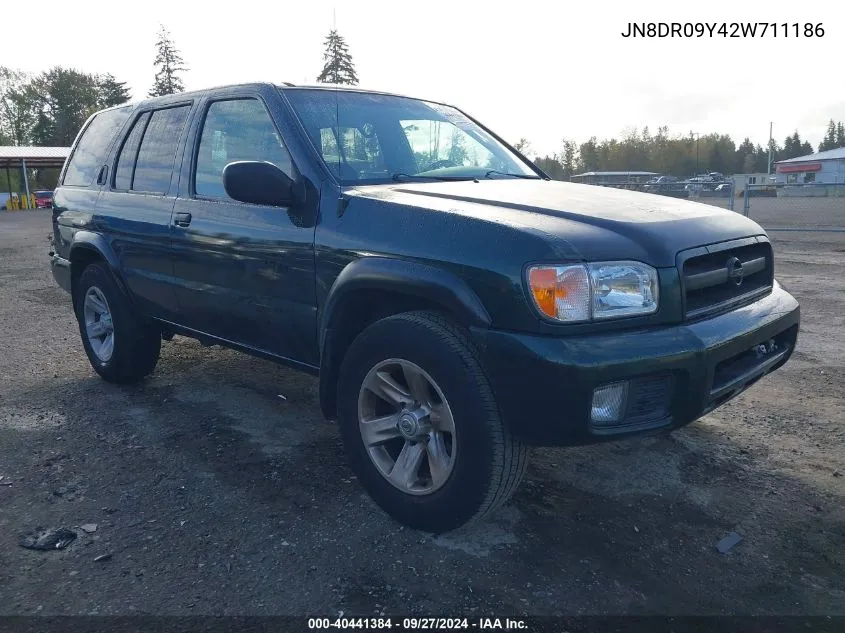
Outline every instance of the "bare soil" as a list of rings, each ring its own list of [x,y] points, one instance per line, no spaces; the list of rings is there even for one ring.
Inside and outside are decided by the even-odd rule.
[[[797,351],[788,365],[700,421],[672,434],[589,447],[534,450],[529,474],[513,500],[488,522],[436,538],[397,526],[367,499],[346,465],[337,430],[320,416],[314,379],[254,358],[180,338],[165,344],[158,368],[145,383],[126,389],[109,385],[95,376],[83,352],[68,296],[53,283],[48,264],[49,211],[0,212],[0,614],[410,614],[430,615],[549,614],[845,614],[845,233],[773,232],[779,278],[801,301],[803,322]],[[809,200],[787,218],[762,199],[753,202],[752,215],[771,227],[786,219],[794,225],[845,227],[845,204],[823,206]],[[20,548],[19,537],[41,526],[75,528],[79,537],[65,550],[44,552]],[[734,530],[744,539],[724,555],[715,549],[717,542]],[[97,524],[90,535],[79,527]]]

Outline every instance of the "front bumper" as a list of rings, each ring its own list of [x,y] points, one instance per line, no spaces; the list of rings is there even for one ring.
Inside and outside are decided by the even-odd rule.
[[[472,329],[472,336],[482,355],[482,361],[493,388],[501,412],[513,433],[531,445],[568,445],[592,443],[655,430],[677,428],[693,421],[731,399],[764,375],[783,365],[793,353],[799,329],[800,309],[797,301],[776,282],[771,294],[751,304],[712,318],[688,324],[608,334],[556,337],[540,336],[477,328]],[[639,415],[633,424],[597,428],[591,422],[592,391],[598,386],[631,378],[631,390],[665,380],[665,406],[655,408],[655,417]],[[773,339],[778,343],[775,351],[759,358],[750,350]]]

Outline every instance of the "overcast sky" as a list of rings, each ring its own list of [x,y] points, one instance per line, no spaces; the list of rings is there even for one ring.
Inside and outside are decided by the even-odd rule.
[[[816,0],[812,2],[739,0],[676,1],[506,2],[499,3],[432,0],[410,3],[362,0],[289,2],[252,0],[193,2],[146,0],[140,2],[41,0],[35,3],[6,2],[2,11],[2,22],[19,28],[3,28],[1,64],[37,73],[57,64],[90,72],[110,72],[130,86],[134,100],[144,97],[153,80],[154,42],[159,23],[166,23],[190,70],[184,76],[187,90],[250,80],[313,83],[322,66],[323,40],[332,26],[335,9],[338,30],[347,40],[362,86],[445,101],[461,107],[511,142],[527,137],[537,153],[558,152],[563,138],[614,137],[633,127],[668,125],[671,133],[728,133],[738,142],[746,136],[765,145],[771,120],[779,143],[797,128],[816,147],[830,118],[845,120],[845,4],[840,0]],[[628,22],[748,22],[802,23],[823,23],[824,37],[759,38],[625,39]]]

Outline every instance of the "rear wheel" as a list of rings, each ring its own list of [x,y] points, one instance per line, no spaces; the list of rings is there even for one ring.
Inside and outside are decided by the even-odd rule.
[[[528,450],[512,436],[499,415],[490,386],[465,332],[448,320],[432,313],[418,312],[388,317],[368,327],[351,345],[341,367],[338,389],[339,415],[342,435],[353,468],[369,494],[390,516],[410,527],[433,532],[447,531],[486,515],[506,501],[516,488],[525,470]]]
[[[134,316],[124,296],[120,291],[105,264],[98,262],[89,265],[84,269],[75,287],[75,299],[76,313],[83,345],[92,367],[107,381],[117,383],[129,383],[142,379],[153,370],[159,358],[161,339],[159,331]]]

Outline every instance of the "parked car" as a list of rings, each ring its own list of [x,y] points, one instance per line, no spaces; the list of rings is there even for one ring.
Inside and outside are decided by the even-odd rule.
[[[34,191],[35,198],[35,202],[36,208],[50,208],[52,204],[53,196],[53,191],[41,190],[43,191]]]
[[[678,178],[673,176],[660,176],[651,179],[643,188],[645,192],[678,197],[679,195],[684,193],[684,186],[680,183]]]
[[[674,183],[678,181],[678,177],[664,175],[662,176],[655,177],[649,180],[647,184],[665,184]]]
[[[389,94],[350,89],[249,84],[166,96],[95,113],[77,136],[54,195],[52,271],[58,284],[70,293],[84,349],[94,370],[112,383],[138,382],[155,369],[163,340],[182,335],[278,361],[319,377],[319,401],[324,416],[337,421],[353,471],[374,500],[400,523],[424,530],[444,532],[488,513],[511,496],[526,468],[528,445],[583,445],[679,428],[728,401],[791,357],[798,335],[800,306],[775,280],[772,246],[761,226],[746,217],[709,206],[612,189],[553,181],[475,119],[448,105]]]

